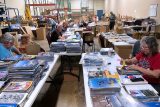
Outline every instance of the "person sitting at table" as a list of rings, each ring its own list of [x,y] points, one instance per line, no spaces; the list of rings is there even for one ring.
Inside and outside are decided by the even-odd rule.
[[[66,20],[64,23],[63,21],[62,32],[65,32],[67,30],[68,26],[68,22]]]
[[[21,36],[20,46],[19,49],[21,53],[26,53],[26,49],[27,45],[31,42],[30,35],[29,34],[25,34]]]
[[[124,60],[126,64],[128,64],[130,69],[132,69],[140,71],[142,74],[143,72],[143,76],[148,82],[149,83],[159,92],[160,95],[160,54],[157,41],[155,37],[152,37],[146,36],[142,38],[140,42],[140,51],[136,56],[131,59],[126,59]]]
[[[56,29],[52,32],[51,31],[51,35],[50,38],[51,42],[57,42],[58,39],[63,39],[64,37],[62,35],[62,25],[57,25]]]
[[[13,35],[12,35],[9,33],[4,33],[6,34],[2,35],[1,39],[0,48],[0,60],[1,60],[5,59],[14,55],[13,53],[18,54],[18,55],[21,54],[19,50],[14,46],[14,39]]]

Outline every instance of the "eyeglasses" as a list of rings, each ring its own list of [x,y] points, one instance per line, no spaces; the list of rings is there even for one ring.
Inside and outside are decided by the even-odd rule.
[[[141,49],[148,49],[150,48],[146,45],[141,45],[141,47],[140,45]]]
[[[13,44],[13,42],[9,41],[4,41],[3,44]]]

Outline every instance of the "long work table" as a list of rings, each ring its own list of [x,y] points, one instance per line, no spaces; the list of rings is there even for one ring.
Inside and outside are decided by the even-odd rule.
[[[38,83],[34,89],[33,92],[32,91],[26,102],[24,106],[25,107],[31,107],[34,102],[35,101],[37,97],[44,85],[47,80],[47,79],[53,70],[53,69],[55,66],[55,65],[59,58],[59,55],[54,55],[54,60],[52,62],[48,62],[49,64],[49,68],[45,73],[45,74],[42,78]]]
[[[91,90],[90,91],[89,82],[88,71],[98,71],[99,69],[104,70],[108,70],[111,74],[115,74],[117,72],[116,67],[116,66],[120,66],[120,59],[121,59],[117,54],[110,56],[106,55],[102,55],[104,63],[102,66],[88,66],[84,65],[84,61],[84,56],[88,53],[84,53],[82,56],[80,63],[81,64],[83,65],[82,68],[83,66],[83,71],[84,83],[85,95],[86,107],[95,107],[95,105],[93,105]],[[120,107],[124,106],[122,107],[143,107],[144,105],[138,101],[136,100],[127,93],[125,89],[120,82],[121,89],[120,92],[115,94],[118,98],[120,101],[122,106],[120,106]]]

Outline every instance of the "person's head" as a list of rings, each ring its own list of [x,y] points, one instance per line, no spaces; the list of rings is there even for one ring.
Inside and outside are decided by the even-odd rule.
[[[4,46],[5,47],[9,49],[10,48],[14,45],[14,39],[13,35],[12,35],[9,33],[4,33],[6,34],[2,35],[2,42]]]
[[[58,32],[62,32],[62,25],[60,24],[58,25],[57,25],[56,29]]]
[[[28,44],[30,41],[30,35],[28,34],[23,34],[25,35],[21,36],[21,44]]]
[[[66,21],[64,22],[63,23],[63,27],[66,28],[68,27],[68,22]]]
[[[140,43],[141,51],[146,55],[151,55],[152,56],[158,53],[159,49],[158,51],[158,44],[156,38],[152,36],[145,36],[141,39]]]

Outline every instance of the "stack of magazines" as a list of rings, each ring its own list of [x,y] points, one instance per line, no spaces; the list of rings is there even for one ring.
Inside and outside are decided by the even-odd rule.
[[[67,53],[81,53],[81,47],[79,43],[66,43],[66,49]]]
[[[65,43],[63,42],[52,42],[50,46],[51,53],[52,52],[56,52],[57,53],[61,52],[65,52],[66,47],[65,49]]]
[[[22,59],[23,59],[24,55],[15,55],[10,57],[9,57],[5,59],[2,60],[4,61],[18,61]]]
[[[9,79],[19,79],[26,80],[30,80],[34,81],[35,84],[40,80],[43,72],[43,67],[40,65],[45,62],[41,60],[23,60],[21,61],[20,61],[12,65],[9,69],[9,73],[8,75]]]
[[[89,86],[91,91],[91,95],[106,95],[115,94],[116,92],[120,92],[121,87],[118,82],[115,78],[105,78],[101,77],[103,78],[90,78],[89,81]]]
[[[86,54],[84,57],[84,65],[87,66],[99,66],[103,65],[103,59],[101,55],[96,53],[88,53],[90,54]]]
[[[26,92],[29,93],[31,92],[34,87],[33,86],[33,81],[23,80],[12,80],[8,81],[8,82],[2,91],[5,92],[23,92],[21,93],[25,92],[26,94]]]
[[[0,68],[5,68],[12,64],[12,61],[0,61]]]
[[[28,94],[26,93],[21,93],[13,92],[15,93],[9,92],[2,92],[0,95],[0,107],[22,107],[23,106]]]
[[[52,52],[44,52],[46,53],[43,52],[41,53],[39,53],[37,57],[36,58],[36,59],[41,60],[46,60],[44,61],[50,62],[54,60],[54,53]]]

